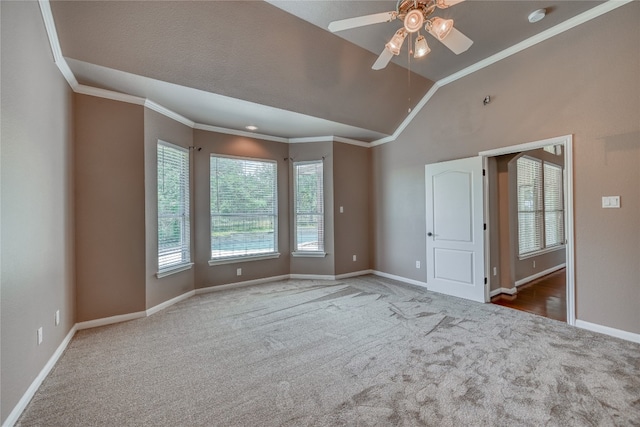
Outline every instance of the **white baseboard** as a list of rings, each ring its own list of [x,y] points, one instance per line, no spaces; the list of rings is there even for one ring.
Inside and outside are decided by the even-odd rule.
[[[150,316],[164,309],[181,301],[191,297],[195,295],[195,290],[193,290],[183,294],[166,301],[146,310],[146,317]]]
[[[387,278],[403,282],[422,287],[427,288],[427,283],[416,280],[390,274],[375,270],[372,270],[371,273],[378,276]]]
[[[303,274],[290,274],[289,277],[291,279],[313,280],[335,280],[335,276],[333,275],[323,275]]]
[[[80,330],[98,327],[137,319],[147,317],[146,311],[137,312],[97,319],[76,323],[76,329]]]
[[[360,276],[365,275],[372,274],[373,270],[367,269],[369,270],[363,270],[354,272],[346,273],[334,276],[335,281],[336,280],[340,280],[352,277]]]
[[[517,287],[523,285],[532,281],[539,278],[552,273],[556,271],[566,267],[566,263],[564,263],[557,266],[548,269],[527,277],[519,280],[515,282],[515,286]]]
[[[289,279],[290,275],[286,275],[274,276],[266,278],[257,279],[223,285],[211,286],[203,288],[199,288],[194,291],[196,295],[224,290],[233,289],[253,285]]]
[[[48,375],[66,349],[77,330],[77,325],[74,325],[70,330],[56,350],[45,365],[38,375],[31,384],[17,404],[6,419],[2,426],[3,427],[10,427],[14,425],[37,391],[44,380]]]
[[[584,329],[618,338],[636,343],[640,343],[640,334],[630,332],[609,327],[580,320],[576,318],[575,326]]]
[[[490,292],[490,297],[497,296],[495,295],[502,294],[515,295],[517,292],[517,288],[499,288]]]

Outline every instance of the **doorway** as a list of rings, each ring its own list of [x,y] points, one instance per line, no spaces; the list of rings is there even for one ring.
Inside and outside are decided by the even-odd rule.
[[[487,226],[485,244],[487,280],[486,301],[526,311],[575,324],[575,299],[573,233],[572,136],[566,136],[527,143],[479,153],[483,158],[488,177],[485,181],[484,201]],[[547,186],[542,178],[539,184],[525,181],[535,175],[547,174]],[[553,193],[552,183],[555,178],[562,196]],[[502,191],[502,200],[496,197],[498,190]],[[544,196],[545,187],[550,196]]]

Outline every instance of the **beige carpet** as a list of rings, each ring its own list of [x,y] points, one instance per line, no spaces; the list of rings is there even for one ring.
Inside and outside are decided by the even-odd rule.
[[[145,319],[79,332],[19,420],[19,426],[327,426],[331,425],[466,426],[640,426],[640,345],[574,328],[559,322],[490,304],[480,304],[440,295],[372,275],[335,282],[293,280],[198,295]]]

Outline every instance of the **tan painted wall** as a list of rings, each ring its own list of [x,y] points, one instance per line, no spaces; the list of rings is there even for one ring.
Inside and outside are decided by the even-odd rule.
[[[575,221],[577,318],[582,320],[640,334],[640,261],[640,78],[640,3],[634,2],[620,8],[439,89],[429,102],[396,141],[373,148],[376,248],[374,269],[421,281],[426,279],[425,271],[414,269],[413,260],[425,258],[424,165],[445,160],[475,156],[481,151],[568,134],[574,134]],[[600,209],[600,196],[621,195],[622,209]],[[482,100],[486,94],[492,95],[492,103],[483,107]]]
[[[1,258],[0,273],[1,312],[0,423],[4,422],[25,392],[69,332],[75,322],[74,241],[73,212],[72,95],[68,85],[54,64],[37,2],[13,2],[1,1],[0,5],[1,25],[1,163]],[[43,327],[43,343],[37,346],[36,333],[37,327]],[[61,323],[56,327],[53,314],[60,309]]]
[[[489,212],[492,213],[487,220],[488,228],[490,235],[490,252],[489,256],[490,262],[490,272],[487,273],[489,278],[490,290],[492,291],[501,287],[502,274],[501,270],[500,245],[501,241],[500,216],[499,183],[498,164],[497,157],[489,157],[487,164],[487,169],[489,200]]]
[[[194,146],[203,150],[194,152],[194,194],[195,198],[194,211],[195,234],[194,238],[195,250],[195,287],[200,288],[289,274],[289,258],[290,254],[289,239],[289,164],[285,160],[288,156],[288,148],[287,144],[198,130],[194,130]],[[282,256],[276,259],[250,261],[212,266],[208,265],[211,251],[210,234],[210,191],[209,187],[210,157],[211,153],[262,159],[276,160],[278,173],[278,198],[279,228],[278,249]],[[236,276],[236,268],[242,268],[242,276]]]
[[[371,163],[370,148],[334,142],[333,146],[334,186],[334,209],[333,213],[335,233],[335,274],[337,275],[370,269],[370,207]],[[340,205],[344,208],[344,212],[340,214]],[[356,255],[356,262],[353,261],[353,255]]]
[[[145,107],[144,112],[144,129],[145,203],[145,228],[146,268],[145,274],[146,282],[146,308],[148,309],[194,289],[194,268],[157,279],[156,275],[158,268],[157,183],[157,144],[159,139],[188,149],[193,143],[193,130],[189,127],[166,117]],[[193,159],[191,155],[191,213],[193,214]],[[192,219],[191,226],[191,246],[192,260],[194,256],[194,225]]]
[[[84,321],[141,311],[145,309],[145,264],[144,107],[85,95],[75,94],[75,161],[76,227],[77,321]]]
[[[313,257],[290,257],[290,274],[324,275],[335,275],[335,267],[334,220],[334,155],[332,142],[313,142],[315,143],[295,144],[289,144],[289,157],[294,161],[308,161],[324,159],[324,167],[323,171],[325,222],[325,251],[327,255],[323,258]],[[293,249],[293,218],[290,225],[291,229],[290,245]],[[291,203],[289,215],[293,216],[293,203]],[[290,187],[290,200],[293,200],[293,189]],[[291,175],[291,166],[288,161],[287,168]]]

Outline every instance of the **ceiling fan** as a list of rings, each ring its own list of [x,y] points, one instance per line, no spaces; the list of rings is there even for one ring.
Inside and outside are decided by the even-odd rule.
[[[473,44],[472,40],[453,27],[453,20],[436,17],[428,18],[435,12],[436,8],[445,9],[465,0],[398,0],[395,11],[374,14],[334,21],[329,24],[328,29],[333,32],[379,23],[392,21],[396,19],[403,19],[404,26],[400,28],[386,45],[380,56],[373,65],[371,69],[378,70],[385,68],[393,56],[399,54],[405,39],[409,34],[418,33],[413,52],[414,58],[423,57],[429,53],[430,49],[424,36],[419,33],[423,25],[425,30],[456,54],[464,53]]]

